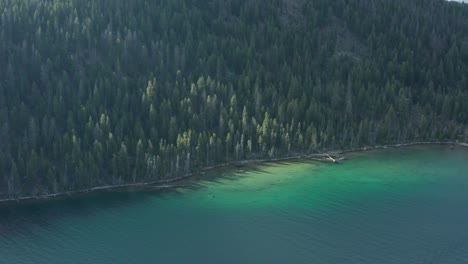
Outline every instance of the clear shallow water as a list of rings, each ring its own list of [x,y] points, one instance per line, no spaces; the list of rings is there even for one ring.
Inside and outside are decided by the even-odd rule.
[[[354,154],[343,165],[335,165],[305,162],[267,164],[251,167],[245,172],[234,171],[218,171],[212,174],[224,174],[224,177],[205,177],[210,179],[185,182],[183,187],[169,191],[122,193],[110,193],[35,204],[0,207],[0,263],[468,263],[468,150],[460,148],[452,150],[446,147],[413,147]]]

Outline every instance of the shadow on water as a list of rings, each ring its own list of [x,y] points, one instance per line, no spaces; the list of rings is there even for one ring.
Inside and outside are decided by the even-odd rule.
[[[318,161],[299,159],[295,160],[276,161],[270,162],[237,164],[215,169],[178,182],[174,188],[166,188],[152,187],[115,190],[64,197],[49,200],[29,201],[16,204],[0,204],[0,236],[22,229],[26,226],[39,226],[47,228],[62,216],[82,218],[87,218],[99,212],[144,203],[151,198],[166,199],[168,194],[181,195],[187,191],[199,191],[211,184],[223,184],[240,180],[249,177],[253,174],[271,173],[272,168],[298,164],[320,164]],[[411,157],[411,153],[425,151],[426,147],[412,147],[403,152],[398,149],[375,150],[361,153],[350,153],[345,156],[351,159],[367,159],[371,155],[376,156],[385,154],[385,158],[380,161],[385,162],[401,155]],[[437,152],[431,152],[435,155],[449,151],[453,155],[454,151],[444,146],[436,146]],[[458,148],[455,152],[464,152],[465,150]],[[321,166],[316,166],[319,171]]]
[[[142,258],[157,259],[166,263],[175,263],[174,259],[179,256],[187,263],[208,252],[217,260],[223,260],[223,256],[234,254],[241,264],[257,253],[260,260],[275,259],[297,263],[353,263],[351,259],[359,263],[464,263],[468,256],[468,233],[466,228],[467,210],[466,189],[468,178],[466,163],[467,152],[463,149],[449,150],[437,147],[428,152],[426,148],[413,147],[400,151],[386,150],[346,155],[349,160],[338,166],[303,160],[234,165],[220,168],[175,183],[173,188],[154,187],[115,190],[57,199],[0,206],[0,256],[15,260],[17,255],[47,261],[48,254],[57,259],[79,250],[76,261],[85,264],[94,251],[96,264],[113,258],[125,264]],[[284,188],[273,188],[269,191],[262,190],[277,184]],[[316,172],[320,170],[321,180],[315,182]]]
[[[85,218],[89,218],[96,214],[107,210],[111,211],[117,208],[127,207],[134,204],[143,203],[153,197],[161,197],[174,190],[166,189],[161,189],[157,190],[119,191],[92,193],[84,195],[65,197],[49,200],[30,201],[23,203],[4,205],[0,206],[0,236],[8,237],[9,235],[20,234],[27,234],[33,227],[39,227],[46,229],[53,230],[55,222],[62,217]]]
[[[319,162],[311,160],[297,159],[298,160],[276,161],[268,161],[260,163],[251,163],[230,165],[207,172],[203,174],[197,175],[185,180],[181,181],[184,189],[195,191],[206,188],[206,184],[224,184],[227,182],[234,182],[246,178],[251,177],[252,174],[266,174],[271,173],[271,168],[289,166],[287,165],[306,164],[318,164]]]
[[[290,165],[299,161],[289,161],[287,162],[270,162],[255,164],[245,164],[233,165],[217,169],[180,181],[172,188],[161,188],[156,186],[143,188],[129,188],[118,190],[106,191],[68,196],[47,200],[33,200],[16,203],[0,204],[0,236],[7,237],[17,234],[32,236],[31,230],[35,227],[39,227],[43,229],[53,230],[57,219],[73,217],[74,218],[88,218],[98,213],[109,211],[119,208],[129,207],[136,204],[143,204],[151,199],[165,199],[172,195],[182,195],[186,191],[197,191],[207,188],[207,184],[223,184],[227,182],[233,182],[248,177],[250,173],[268,173],[267,167]]]
[[[303,163],[317,163],[313,161],[301,160],[289,160],[291,161],[268,162],[253,164],[238,164],[215,169],[205,173],[197,175],[179,182],[173,188],[161,188],[157,186],[150,186],[143,188],[125,188],[118,190],[112,190],[93,193],[87,193],[50,199],[40,200],[32,200],[15,203],[0,204],[0,236],[4,236],[10,233],[15,233],[19,230],[23,233],[27,232],[26,227],[39,226],[46,229],[48,228],[52,229],[55,221],[61,217],[89,218],[98,213],[112,210],[119,208],[129,207],[136,204],[142,204],[151,199],[165,199],[170,195],[183,195],[187,190],[195,192],[203,189],[212,184],[220,185],[250,177],[252,173],[256,174],[271,173],[271,168]]]

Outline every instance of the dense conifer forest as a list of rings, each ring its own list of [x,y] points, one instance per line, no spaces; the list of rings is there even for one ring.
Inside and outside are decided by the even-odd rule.
[[[210,166],[231,161],[258,158],[275,158],[332,150],[413,141],[468,140],[468,5],[436,0],[130,0],[0,0],[0,197],[13,198],[78,190],[92,187],[167,180]]]

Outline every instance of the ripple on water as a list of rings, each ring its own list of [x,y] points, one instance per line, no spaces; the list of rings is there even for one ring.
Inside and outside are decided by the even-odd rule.
[[[459,148],[452,151],[444,147],[413,147],[409,148],[351,154],[345,163],[338,166],[311,162],[294,162],[278,164],[264,164],[248,167],[242,172],[214,171],[205,179],[170,192],[112,193],[32,205],[22,205],[0,208],[0,263],[146,263],[150,262],[173,263],[450,263],[468,263],[468,197],[465,190],[468,185],[468,150]],[[225,173],[224,177],[212,177],[219,173]]]

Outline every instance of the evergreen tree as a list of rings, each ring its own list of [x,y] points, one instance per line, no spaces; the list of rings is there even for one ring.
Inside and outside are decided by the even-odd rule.
[[[378,144],[428,140],[467,141],[468,135],[468,6],[444,1],[374,0],[372,6],[366,0],[332,1],[327,0],[297,1],[292,10],[284,10],[284,1],[266,0],[261,3],[249,0],[201,1],[111,0],[96,1],[10,0],[0,2],[0,139],[0,199],[84,189],[104,185],[160,181],[178,177],[205,167],[241,159],[282,157],[299,153],[313,153],[337,148],[346,149]]]

